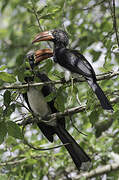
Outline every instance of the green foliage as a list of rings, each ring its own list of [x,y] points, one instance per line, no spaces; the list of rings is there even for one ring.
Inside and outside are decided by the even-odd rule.
[[[88,0],[79,1],[75,0],[52,0],[41,1],[39,0],[14,0],[10,1],[6,0],[0,0],[0,7],[1,10],[0,23],[0,86],[9,85],[16,83],[23,83],[26,75],[28,76],[32,74],[31,70],[26,71],[26,67],[30,67],[26,59],[26,53],[30,50],[35,50],[45,48],[49,48],[49,44],[47,42],[34,45],[31,42],[36,34],[43,30],[50,30],[56,28],[65,28],[69,35],[70,43],[69,47],[76,49],[83,53],[87,59],[92,59],[91,64],[96,65],[95,71],[106,73],[117,69],[119,64],[119,54],[117,50],[118,48],[110,10],[109,1],[99,1],[103,3],[99,3],[95,0],[92,1]],[[0,166],[0,179],[20,180],[41,179],[41,180],[45,177],[49,179],[67,179],[66,172],[70,175],[74,174],[78,174],[74,165],[64,147],[55,150],[47,151],[37,151],[27,146],[23,142],[21,129],[18,125],[19,121],[29,116],[29,113],[25,107],[26,105],[23,100],[21,94],[28,89],[17,90],[19,89],[15,89],[13,90],[3,90],[0,93],[0,157],[1,161]],[[115,159],[111,157],[111,151],[117,155],[119,154],[119,103],[115,100],[113,115],[108,112],[106,112],[99,106],[99,102],[94,94],[86,82],[74,83],[64,84],[66,85],[59,84],[55,85],[56,93],[52,92],[46,99],[47,102],[55,98],[55,106],[59,111],[63,111],[69,108],[79,106],[78,97],[82,105],[86,104],[86,110],[72,116],[73,122],[78,129],[86,134],[86,137],[75,130],[68,117],[66,127],[68,130],[91,158],[93,165],[91,169],[117,161],[116,156]],[[59,145],[61,143],[58,139],[51,145],[42,135],[41,131],[35,126],[31,125],[26,128],[25,138],[32,144],[37,147],[39,146],[44,148],[55,145]],[[119,79],[118,76],[113,78],[100,81],[100,85],[109,99],[112,98],[117,98],[119,94]],[[53,81],[61,79],[64,77],[64,73],[55,68],[52,59],[48,59],[47,61],[41,63],[35,70],[46,72]],[[119,179],[118,171],[114,172],[109,172],[106,176],[107,179]],[[119,6],[116,2],[116,17],[118,17],[119,15]],[[119,20],[116,18],[117,22],[117,29],[119,25]],[[7,157],[4,154],[11,153]],[[50,41],[50,45],[52,48],[52,44]],[[36,78],[35,82],[39,82]],[[100,179],[100,177],[95,178]]]
[[[11,101],[11,95],[10,91],[6,90],[4,94],[4,104],[6,107],[9,106],[9,105]]]
[[[67,97],[65,92],[64,91],[64,87],[63,86],[58,89],[55,101],[55,105],[58,110],[63,112],[65,108],[65,104]]]
[[[7,123],[8,135],[13,137],[16,138],[21,139],[22,137],[22,135],[20,127],[15,123],[11,121],[8,121]]]
[[[98,52],[92,49],[91,50],[90,52],[93,57],[93,62],[97,61],[101,54],[101,52]]]
[[[7,180],[8,179],[7,175],[0,174],[0,179],[3,180]]]
[[[94,112],[93,110],[89,116],[90,121],[92,125],[93,127],[95,123],[96,123],[99,116],[99,115],[98,111],[95,110]]]
[[[22,139],[22,135],[20,127],[15,123],[11,121],[5,122],[1,121],[3,122],[0,122],[0,144],[3,143],[5,136],[6,138],[7,133],[9,134],[7,135],[14,137],[15,138]]]
[[[7,133],[7,128],[5,123],[4,122],[0,122],[0,144],[2,144]]]
[[[15,79],[14,75],[4,72],[0,72],[0,79],[4,81],[4,82],[13,83],[16,81],[16,77]]]

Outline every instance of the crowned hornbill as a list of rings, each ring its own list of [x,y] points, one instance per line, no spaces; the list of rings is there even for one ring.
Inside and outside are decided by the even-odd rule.
[[[56,30],[46,31],[42,32],[36,36],[32,43],[38,42],[41,41],[50,41],[54,42],[54,60],[55,62],[60,64],[63,67],[69,70],[70,72],[80,74],[86,79],[89,85],[93,90],[97,96],[101,104],[101,105],[104,109],[113,111],[113,109],[110,103],[102,90],[96,81],[96,76],[94,70],[91,65],[83,55],[81,54],[76,50],[68,49],[66,48],[68,44],[68,36],[66,32],[62,30],[60,30],[54,29]]]
[[[89,157],[84,151],[77,143],[73,138],[67,131],[65,128],[65,118],[63,117],[59,118],[57,118],[55,125],[47,125],[46,123],[42,122],[37,123],[38,126],[46,138],[51,142],[53,142],[53,136],[55,133],[59,137],[63,144],[67,144],[65,147],[71,156],[75,164],[79,171],[82,164],[82,162],[84,166],[86,162],[90,161],[90,159]],[[34,114],[39,115],[44,119],[45,119],[48,114],[55,113],[57,112],[57,110],[54,105],[54,100],[49,101],[51,102],[46,102],[46,101],[45,97],[52,93],[54,89],[52,85],[50,84],[46,85],[44,85],[41,90],[36,89],[35,87],[31,87],[29,86],[28,90],[24,95],[24,97],[29,107]],[[51,54],[53,55],[52,51],[47,49],[47,53],[46,50],[40,50],[35,53],[35,58],[33,53],[29,53],[27,56],[27,59],[28,57],[32,70],[36,64],[34,64],[35,59],[37,61],[38,61],[51,56]],[[36,73],[36,77],[40,79],[38,80],[42,82],[46,82],[50,81],[48,77],[44,74],[40,73]],[[29,83],[29,82],[33,81],[34,77],[25,77],[25,81]]]

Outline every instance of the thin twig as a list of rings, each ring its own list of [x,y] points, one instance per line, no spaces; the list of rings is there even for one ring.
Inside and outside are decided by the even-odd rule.
[[[14,85],[2,86],[1,85],[0,90],[11,89],[21,89],[31,87],[41,86],[51,84],[60,84],[71,83],[71,81],[68,81],[68,82],[64,80],[63,81],[61,80],[56,80],[58,81],[54,81],[42,82],[38,83],[24,84],[18,84]],[[96,78],[97,76],[97,81],[108,79],[109,79],[111,78],[119,75],[119,71],[114,71],[116,72],[109,72],[102,75],[102,74],[97,75]],[[78,82],[82,82],[86,81],[83,77],[79,76],[78,80],[77,78],[73,80],[74,83]]]
[[[0,90],[9,89],[22,89],[30,87],[42,86],[46,84],[61,84],[62,81],[59,80],[55,82],[53,81],[42,83],[44,82],[37,83],[33,83],[29,84],[31,83],[27,84],[28,83],[24,84],[17,84],[5,86],[1,86],[0,89]]]
[[[107,0],[103,0],[99,2],[98,2],[93,5],[89,7],[83,8],[78,9],[80,10],[84,10],[82,11],[90,10],[99,5],[106,1]]]
[[[79,130],[74,124],[72,119],[70,115],[70,120],[72,124],[72,125],[74,128],[74,130],[75,128],[77,132],[85,136],[86,136],[88,135],[80,131]]]
[[[39,27],[41,31],[44,31],[40,23],[36,9],[34,5],[34,4],[33,0],[31,0],[33,7],[33,12],[35,16]]]
[[[23,157],[23,158],[16,160],[17,158],[14,158],[8,161],[2,162],[0,163],[0,166],[7,166],[7,165],[16,165],[16,164],[19,164],[29,159],[27,157]],[[30,158],[32,158],[32,159],[39,159],[39,158],[42,158],[43,156],[47,156],[44,154],[44,155],[39,155],[39,156],[37,155],[37,156],[30,156]],[[19,157],[18,157],[19,158]]]
[[[66,31],[66,29],[64,25],[65,12],[66,6],[66,0],[64,0],[64,2],[62,10],[62,25],[65,31]]]
[[[24,105],[24,103],[19,102],[15,100],[13,101],[16,102],[20,107],[24,107],[27,111],[31,112],[29,108],[28,107]]]
[[[90,171],[91,172],[84,172],[79,175],[78,175],[74,178],[71,180],[79,180],[81,178],[87,178],[85,179],[94,177],[98,176],[101,177],[99,176],[107,173],[110,172],[117,170],[119,170],[119,163],[111,163],[113,164],[104,165],[106,166],[99,167],[95,169]]]
[[[36,18],[38,25],[40,29],[40,31],[44,31],[44,30],[41,25],[39,20],[37,12],[34,4],[33,0],[31,0],[33,7],[33,12]],[[51,49],[52,47],[48,41],[47,40],[47,44],[48,44]]]
[[[102,39],[100,40],[104,42],[107,41],[108,37],[109,39],[110,37],[114,32],[113,31],[113,28],[110,32],[109,31],[107,35],[104,35],[106,36]]]
[[[24,158],[17,160],[13,161],[9,161],[1,163],[0,162],[0,166],[15,165],[21,163],[27,160],[29,158]]]
[[[50,119],[50,121],[56,121],[57,118],[60,118],[66,116],[70,116],[77,113],[82,112],[84,112],[86,110],[86,106],[79,106],[72,108],[68,109],[63,112],[59,112],[48,115],[46,118]],[[17,124],[21,126],[33,123],[36,123],[43,122],[47,124],[48,122],[50,125],[50,122],[46,121],[40,119],[40,117],[36,119],[35,118],[33,119],[30,118],[30,119],[20,122],[22,123]],[[119,98],[118,96],[114,98],[109,101],[113,104],[113,103],[117,103],[119,102]]]
[[[29,147],[35,150],[42,151],[52,150],[55,149],[60,148],[60,147],[69,145],[69,143],[66,143],[62,145],[52,147],[48,148],[44,148],[34,147],[32,144],[28,143],[28,142],[24,136],[24,132],[25,126],[28,124],[24,124],[24,126],[22,128],[22,132],[24,144],[28,145]]]
[[[113,17],[113,27],[115,31],[117,43],[118,45],[118,49],[119,47],[119,40],[118,33],[117,24],[115,12],[115,0],[113,0],[113,9],[112,13]]]

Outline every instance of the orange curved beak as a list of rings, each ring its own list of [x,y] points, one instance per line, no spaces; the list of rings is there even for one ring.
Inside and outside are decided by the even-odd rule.
[[[44,41],[49,41],[54,39],[53,35],[52,35],[51,31],[46,31],[42,32],[37,35],[36,36],[34,40],[33,39],[32,44],[37,42]]]
[[[34,56],[35,56],[35,60],[34,63],[36,64],[44,60],[53,56],[53,50],[52,50],[48,48],[44,49],[43,49],[35,51]]]

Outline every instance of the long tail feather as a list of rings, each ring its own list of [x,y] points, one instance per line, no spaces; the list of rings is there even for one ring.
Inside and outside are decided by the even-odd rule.
[[[109,110],[113,111],[113,109],[109,101],[100,87],[97,83],[98,82],[94,82],[93,80],[88,80],[88,83],[91,87],[95,93],[98,98],[100,102],[102,107],[104,108],[102,109]]]
[[[69,143],[69,144],[65,146],[65,147],[71,156],[73,161],[74,161],[75,164],[78,169],[79,171],[80,169],[80,168],[83,162],[87,162],[92,160],[90,158],[83,150],[76,142],[73,138],[66,130],[67,129],[65,129],[60,126],[59,125],[56,131],[56,133],[62,142],[64,144]]]

